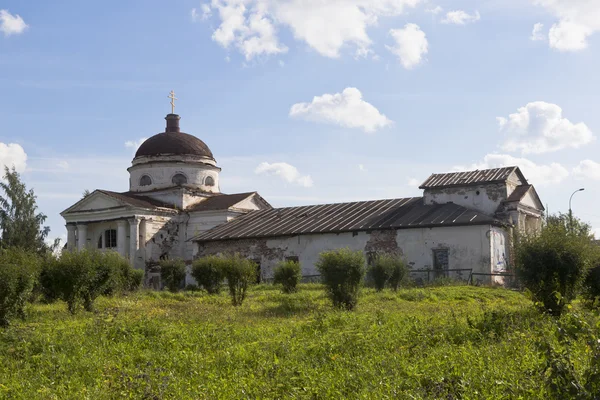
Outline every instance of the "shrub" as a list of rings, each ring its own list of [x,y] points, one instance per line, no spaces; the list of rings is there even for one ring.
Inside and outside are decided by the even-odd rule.
[[[105,293],[111,293],[118,288],[121,280],[121,257],[114,253],[104,253],[93,250],[83,250],[79,251],[65,251],[58,258],[50,257],[45,261],[41,279],[44,290],[48,297],[55,299],[59,298],[67,302],[68,310],[74,315],[77,311],[82,303],[86,311],[93,311],[93,305],[97,297]]]
[[[226,257],[224,260],[223,269],[225,278],[226,278],[233,305],[236,306],[240,306],[245,298],[248,286],[252,283],[256,281],[256,264],[250,260],[244,258],[237,254]]]
[[[17,316],[23,318],[25,317],[24,307],[27,300],[31,294],[39,273],[40,265],[40,260],[35,254],[29,253],[19,249],[12,248],[0,250],[0,326],[8,326],[10,318]]]
[[[398,290],[401,284],[405,285],[410,284],[408,277],[409,275],[409,270],[405,260],[400,256],[394,256],[393,261],[393,271],[391,276],[389,280],[389,285],[394,291]]]
[[[302,277],[301,268],[300,263],[296,261],[284,261],[279,263],[274,272],[274,284],[281,284],[283,293],[292,293],[297,291],[297,286],[300,281]]]
[[[335,251],[322,252],[316,265],[322,277],[322,282],[326,285],[328,294],[334,305],[334,306],[351,310],[356,307],[360,287],[365,275],[365,259],[362,251],[352,251],[348,249],[340,249]]]
[[[377,291],[382,291],[392,276],[394,272],[394,263],[395,259],[392,255],[386,254],[377,255],[374,260],[372,265],[369,270],[372,279],[374,284]]]
[[[193,262],[191,274],[200,286],[201,286],[210,294],[219,294],[224,277],[224,258],[217,256],[207,256],[198,259]]]
[[[184,261],[180,259],[176,259],[172,260],[164,260],[160,262],[160,269],[161,279],[170,292],[177,292],[186,276],[186,267]]]
[[[570,230],[562,224],[549,224],[544,226],[539,235],[525,235],[521,237],[516,249],[516,272],[522,283],[532,294],[533,300],[540,303],[551,315],[560,316],[565,306],[573,300],[581,288],[588,270],[596,256],[596,250],[589,237],[578,235]]]
[[[124,286],[124,290],[132,292],[139,290],[142,285],[145,273],[144,270],[139,269],[135,269],[130,267],[127,274],[125,275]]]
[[[593,303],[597,303],[600,299],[600,266],[596,266],[590,270],[585,280],[585,285],[584,294],[585,298]]]

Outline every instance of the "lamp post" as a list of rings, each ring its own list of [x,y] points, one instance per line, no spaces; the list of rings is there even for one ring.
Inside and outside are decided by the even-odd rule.
[[[573,224],[573,218],[572,209],[571,205],[573,196],[577,193],[585,190],[585,188],[580,188],[572,193],[569,200],[569,219],[570,229],[572,232]]]

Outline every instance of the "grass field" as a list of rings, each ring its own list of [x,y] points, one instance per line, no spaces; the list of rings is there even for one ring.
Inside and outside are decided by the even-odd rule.
[[[442,398],[447,399],[522,398],[527,399],[548,398],[543,382],[545,356],[538,344],[555,341],[553,319],[539,314],[522,294],[502,289],[453,286],[378,293],[364,289],[356,312],[332,310],[321,285],[302,285],[299,293],[283,296],[276,287],[264,286],[253,287],[242,307],[233,308],[226,293],[212,297],[202,293],[139,292],[130,296],[100,299],[95,313],[68,314],[64,303],[30,306],[27,320],[0,331],[0,398],[85,399],[134,398],[138,399],[295,398]],[[592,311],[577,310],[594,326],[600,319]],[[574,354],[587,352],[585,344],[574,341],[571,350]]]

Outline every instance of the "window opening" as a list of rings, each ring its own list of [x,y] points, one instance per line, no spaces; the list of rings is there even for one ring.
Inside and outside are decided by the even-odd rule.
[[[105,248],[113,248],[117,247],[117,231],[113,229],[110,229],[105,231],[105,238],[104,245],[105,243]]]
[[[205,180],[205,185],[208,186],[214,186],[215,184],[214,178],[210,176],[207,176]]]
[[[148,186],[152,184],[152,180],[150,176],[146,175],[143,175],[140,179],[140,186]]]
[[[180,173],[176,173],[172,178],[172,183],[176,185],[180,185],[187,184],[187,178],[184,174]]]
[[[434,278],[442,277],[447,276],[448,272],[447,271],[449,267],[449,253],[448,249],[433,249],[433,260]]]

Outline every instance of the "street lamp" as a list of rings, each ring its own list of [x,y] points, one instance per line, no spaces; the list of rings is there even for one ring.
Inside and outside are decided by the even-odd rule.
[[[573,217],[571,204],[573,196],[577,193],[585,190],[585,188],[580,188],[571,194],[569,201],[569,217],[570,227],[571,231],[573,227]]]

